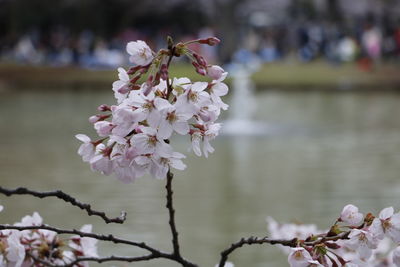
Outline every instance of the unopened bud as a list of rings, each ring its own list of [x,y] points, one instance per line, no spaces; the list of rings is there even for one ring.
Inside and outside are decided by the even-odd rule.
[[[137,84],[131,84],[130,86],[131,90],[139,90],[140,88],[141,87]]]
[[[163,80],[167,80],[168,78],[168,69],[166,64],[164,64],[161,66],[160,73],[161,77]]]
[[[98,109],[98,110],[103,112],[107,111],[111,111],[111,110],[110,106],[106,105],[107,104],[103,104],[99,106]]]
[[[204,76],[206,75],[206,69],[205,71],[204,67],[200,66],[198,63],[194,62],[192,62],[192,64],[195,68],[196,72],[201,75]]]
[[[224,73],[224,69],[223,69],[219,66],[215,65],[211,65],[213,66],[207,67],[207,75],[211,77],[213,80],[217,80],[221,78],[223,73]]]
[[[199,65],[206,67],[207,65],[207,63],[205,59],[201,56],[195,53],[193,53],[193,56],[196,60]]]
[[[130,91],[130,87],[127,85],[125,85],[120,88],[118,90],[119,93],[124,94],[128,93]]]
[[[220,40],[218,38],[214,37],[210,37],[205,39],[200,39],[199,42],[201,44],[206,44],[212,46],[216,45],[220,43]]]
[[[333,249],[337,249],[341,248],[341,246],[335,243],[331,242],[325,242],[325,244],[328,248]]]
[[[91,123],[95,123],[99,121],[102,121],[110,117],[112,115],[105,115],[97,114],[99,115],[94,115],[89,118],[89,122]]]
[[[139,65],[138,66],[132,67],[127,71],[127,74],[131,75],[135,73],[140,69],[143,67]]]
[[[133,84],[137,82],[141,76],[142,75],[137,75],[131,79],[130,82],[131,83]]]

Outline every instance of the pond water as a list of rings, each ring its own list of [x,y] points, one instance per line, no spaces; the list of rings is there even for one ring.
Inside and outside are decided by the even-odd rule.
[[[400,94],[393,92],[298,92],[265,91],[257,94],[255,120],[265,122],[270,130],[265,136],[220,136],[213,143],[216,150],[207,160],[188,153],[186,170],[175,174],[174,185],[177,220],[184,255],[201,266],[214,266],[218,259],[219,252],[241,237],[253,235],[262,236],[267,235],[265,219],[269,215],[282,222],[316,223],[322,230],[335,220],[344,205],[352,203],[367,211],[377,212],[382,208],[392,205],[399,210],[400,182]],[[39,211],[46,223],[56,226],[70,228],[92,222],[95,232],[113,234],[138,241],[142,240],[153,246],[168,250],[170,238],[164,201],[164,182],[145,177],[129,185],[124,185],[109,177],[92,172],[76,153],[79,143],[73,136],[78,133],[94,134],[87,120],[101,103],[113,103],[112,94],[106,91],[25,91],[17,92],[5,91],[0,94],[0,185],[8,187],[26,186],[38,190],[62,189],[112,216],[117,216],[122,209],[128,212],[128,219],[124,225],[106,225],[98,218],[87,217],[84,212],[55,199],[39,200],[28,196],[8,198],[0,195],[0,203],[6,207],[0,215],[0,223],[13,223],[31,211]],[[238,266],[287,266],[286,257],[277,248],[266,245],[241,248],[229,259]],[[104,243],[100,245],[101,254],[138,255],[140,251],[127,247]],[[108,264],[104,266],[177,266],[169,262],[155,261],[128,265]],[[177,149],[184,153],[188,146],[188,139],[176,137]]]

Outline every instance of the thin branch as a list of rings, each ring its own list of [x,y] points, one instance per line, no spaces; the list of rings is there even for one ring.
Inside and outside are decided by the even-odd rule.
[[[169,171],[168,170],[167,177],[167,183],[165,189],[166,187],[167,192],[166,199],[167,199],[166,208],[168,209],[169,213],[169,223],[171,231],[172,237],[173,250],[174,254],[181,256],[180,255],[180,248],[179,244],[178,235],[179,235],[176,228],[175,219],[174,214],[175,216],[175,211],[173,205],[173,195],[172,184],[173,174]]]
[[[40,198],[52,197],[56,197],[81,209],[86,211],[89,216],[96,216],[100,217],[107,223],[117,223],[122,224],[126,219],[126,212],[122,211],[119,217],[114,218],[110,218],[106,216],[105,212],[96,211],[92,209],[90,204],[83,203],[79,201],[73,197],[67,194],[60,190],[55,191],[41,192],[35,191],[25,188],[21,187],[14,189],[7,189],[0,186],[0,193],[7,196],[16,195],[31,195]]]
[[[167,92],[166,99],[168,100],[173,89],[171,84],[170,82],[169,75],[169,71],[168,74],[166,81],[167,83]],[[174,56],[176,47],[174,45],[169,51],[170,54],[167,63],[167,68],[169,68],[171,62]]]
[[[75,229],[72,230],[62,229],[46,225],[30,226],[26,226],[4,225],[0,224],[0,230],[6,230],[6,229],[22,231],[27,230],[47,230],[55,232],[59,234],[66,234],[77,235],[81,237],[86,237],[93,238],[98,240],[112,242],[116,244],[124,244],[133,246],[141,248],[150,252],[154,254],[160,255],[160,257],[170,258],[169,254],[162,252],[149,246],[143,242],[136,242],[128,240],[115,237],[112,235],[102,235],[98,234],[79,231]]]
[[[271,238],[266,237],[262,238],[254,237],[251,237],[247,238],[243,238],[239,240],[239,241],[232,244],[231,245],[231,246],[220,253],[221,257],[218,267],[224,267],[225,264],[230,254],[237,249],[245,245],[262,244],[269,244],[273,245],[278,244],[285,246],[294,247],[296,247],[297,243],[298,240],[296,238],[291,240],[269,239]]]
[[[181,256],[180,252],[180,248],[178,236],[178,232],[176,228],[175,219],[175,211],[173,205],[173,196],[172,183],[173,175],[169,170],[167,174],[167,183],[165,187],[167,192],[166,199],[167,199],[166,208],[168,209],[169,213],[169,223],[171,231],[172,237],[173,252],[171,255],[174,257],[175,261],[176,261],[182,264],[182,266],[189,267],[197,267],[197,265],[188,261]]]
[[[100,263],[112,261],[127,262],[131,262],[148,261],[153,259],[160,258],[160,255],[154,254],[153,253],[148,255],[135,257],[116,256],[102,257],[79,257],[75,260],[71,262],[64,265],[54,264],[42,259],[36,257],[31,254],[27,254],[33,259],[34,262],[38,262],[46,266],[51,267],[72,267],[79,263],[80,262],[90,262],[88,261]]]
[[[312,241],[302,241],[295,238],[290,240],[276,239],[271,239],[267,237],[260,238],[256,237],[242,238],[238,242],[231,244],[231,246],[220,253],[221,257],[218,267],[224,267],[229,255],[237,249],[245,245],[262,244],[267,244],[274,245],[278,244],[289,247],[295,247],[301,244],[308,246],[314,246],[323,243],[327,241],[336,241],[340,239],[348,239],[349,232],[351,231],[347,231],[334,236],[322,236],[316,240]]]

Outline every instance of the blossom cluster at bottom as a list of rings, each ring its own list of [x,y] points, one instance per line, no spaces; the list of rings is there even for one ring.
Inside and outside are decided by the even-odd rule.
[[[22,231],[14,230],[0,230],[0,266],[26,267],[31,266],[45,266],[37,263],[41,261],[56,265],[66,265],[71,263],[79,257],[98,257],[97,252],[97,240],[86,237],[74,236],[67,238],[60,238],[56,232],[41,229],[35,230],[26,230]],[[13,224],[16,226],[41,226],[43,221],[39,214],[36,212],[31,216],[24,216],[20,222]],[[82,232],[90,233],[93,226],[88,224],[83,226],[80,230]],[[75,266],[84,267],[88,266],[88,263],[80,262]]]
[[[384,208],[376,218],[370,213],[364,216],[356,206],[350,204],[344,207],[340,216],[332,227],[326,231],[321,231],[313,224],[306,225],[296,224],[280,224],[271,218],[267,218],[268,226],[271,238],[276,239],[284,239],[288,240],[296,238],[297,242],[297,247],[288,247],[280,246],[288,255],[288,261],[291,267],[328,266],[365,267],[389,267],[400,266],[400,213],[395,213],[392,207]]]

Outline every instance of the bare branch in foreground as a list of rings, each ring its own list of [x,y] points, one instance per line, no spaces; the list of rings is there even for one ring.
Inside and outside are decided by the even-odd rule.
[[[39,229],[52,231],[58,234],[66,234],[77,235],[81,237],[86,237],[93,238],[98,240],[112,242],[116,244],[124,244],[141,248],[155,254],[159,254],[168,258],[169,254],[164,253],[147,245],[143,242],[136,242],[128,240],[115,237],[112,235],[101,235],[93,233],[82,232],[75,229],[72,230],[62,229],[46,225],[32,226],[26,226],[4,225],[0,224],[0,230],[7,230],[5,229],[22,231],[27,230],[39,230]]]
[[[36,257],[30,254],[29,255],[33,260],[34,261],[49,267],[72,267],[79,263],[80,262],[90,262],[88,261],[100,263],[112,261],[127,262],[131,262],[148,261],[153,259],[160,258],[160,256],[152,253],[148,255],[135,257],[114,256],[104,257],[80,257],[73,261],[64,265],[54,264]]]
[[[177,229],[176,230],[175,217],[175,211],[173,205],[173,195],[172,184],[173,174],[169,171],[168,170],[167,177],[167,183],[165,187],[167,192],[166,199],[167,199],[166,208],[168,209],[169,215],[169,225],[171,230],[172,238],[173,252],[172,254],[176,261],[182,264],[182,266],[189,267],[197,267],[197,265],[190,262],[186,260],[181,256],[180,252],[180,248]]]
[[[274,245],[279,244],[284,246],[295,247],[296,247],[298,241],[296,238],[291,240],[287,240],[271,239],[267,237],[262,238],[255,237],[251,237],[247,238],[243,238],[238,241],[238,242],[231,244],[231,246],[225,250],[220,253],[221,257],[218,267],[224,267],[229,255],[230,254],[237,249],[245,245],[262,244],[269,244]]]
[[[34,191],[23,187],[21,187],[14,189],[7,189],[0,186],[0,193],[7,196],[16,195],[31,195],[40,198],[52,197],[56,197],[81,209],[86,211],[89,216],[96,216],[100,217],[107,223],[117,223],[122,224],[126,219],[126,212],[122,211],[119,217],[114,218],[110,218],[106,216],[105,212],[96,211],[91,208],[91,205],[84,203],[80,202],[73,197],[67,194],[60,190],[55,191],[41,192]]]

